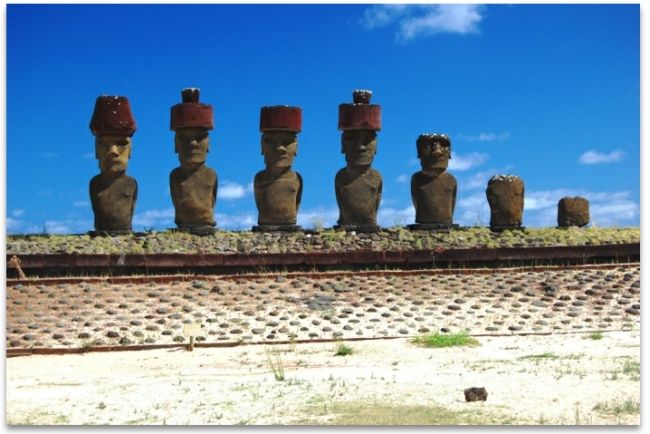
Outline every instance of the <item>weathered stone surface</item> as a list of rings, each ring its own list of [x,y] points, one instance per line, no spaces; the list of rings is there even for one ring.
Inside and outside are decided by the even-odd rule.
[[[303,184],[300,174],[291,170],[292,163],[297,153],[297,134],[301,131],[302,111],[300,107],[275,106],[261,108],[260,124],[262,151],[266,167],[263,171],[258,172],[254,179],[254,185],[255,199],[259,214],[258,219],[258,226],[253,230],[280,230],[287,229],[296,230],[297,211],[300,205]]]
[[[372,92],[355,90],[353,94],[354,104],[340,104],[339,109],[339,129],[343,131],[342,136],[342,151],[345,155],[347,166],[337,173],[335,179],[335,190],[339,212],[338,226],[346,230],[364,231],[376,231],[380,229],[377,223],[377,212],[380,203],[383,183],[380,173],[370,167],[377,149],[377,131],[381,129],[380,106],[369,103]]]
[[[488,393],[484,387],[472,387],[464,390],[464,394],[466,402],[483,401],[487,400]]]
[[[457,191],[457,183],[455,178],[446,171],[451,154],[451,142],[445,134],[424,134],[419,136],[416,144],[417,148],[417,155],[420,160],[422,170],[413,174],[411,181],[411,194],[416,213],[416,225],[409,226],[413,229],[418,229],[417,224],[432,224],[449,227],[452,223]]]
[[[491,211],[490,229],[494,231],[521,227],[524,203],[524,183],[519,177],[512,175],[495,175],[490,179],[486,190],[486,194]]]
[[[558,203],[558,226],[563,227],[577,226],[580,227],[586,226],[589,222],[590,217],[588,200],[582,197],[575,196],[577,197],[563,197]]]
[[[132,115],[128,98],[121,96],[101,96],[97,98],[90,126],[92,132],[95,136],[95,155],[99,162],[100,174],[91,179],[89,187],[91,203],[94,215],[95,231],[113,234],[127,233],[131,231],[131,223],[137,197],[137,183],[135,179],[125,174],[131,153],[131,137],[136,130],[135,121]]]
[[[186,89],[181,92],[183,103],[175,105],[172,109],[171,129],[175,131],[175,152],[179,155],[180,166],[172,171],[170,175],[170,188],[172,199],[175,209],[175,222],[179,229],[198,234],[204,234],[213,233],[216,224],[213,213],[216,202],[218,179],[216,171],[204,165],[209,151],[209,137],[208,130],[213,128],[212,111],[212,106],[199,103],[199,89]]]

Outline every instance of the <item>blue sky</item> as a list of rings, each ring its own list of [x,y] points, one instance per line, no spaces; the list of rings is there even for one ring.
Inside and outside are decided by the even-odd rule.
[[[249,229],[258,219],[251,187],[254,174],[264,167],[260,153],[259,110],[264,105],[289,104],[303,107],[303,125],[294,169],[302,174],[305,186],[298,222],[309,229],[315,219],[331,227],[339,216],[334,193],[334,175],[344,164],[337,124],[338,103],[350,102],[353,88],[373,89],[373,102],[382,105],[383,125],[373,166],[383,175],[384,192],[378,218],[383,227],[414,222],[409,176],[419,169],[415,145],[419,133],[441,132],[451,136],[453,156],[449,171],[459,180],[455,222],[467,225],[490,222],[485,190],[488,178],[498,173],[519,175],[526,185],[524,226],[555,226],[557,201],[564,196],[583,195],[591,201],[592,222],[597,226],[638,226],[640,219],[640,20],[639,5],[412,5],[7,5],[7,72],[6,203],[8,232],[83,233],[94,227],[87,183],[98,171],[93,138],[88,126],[98,94],[127,95],[138,123],[128,173],[139,181],[139,196],[133,222],[135,230],[173,228],[174,213],[168,186],[169,172],[179,165],[169,125],[170,107],[180,101],[181,88],[200,87],[202,101],[214,105],[215,122],[207,164],[218,172],[220,181],[216,213],[218,228]]]

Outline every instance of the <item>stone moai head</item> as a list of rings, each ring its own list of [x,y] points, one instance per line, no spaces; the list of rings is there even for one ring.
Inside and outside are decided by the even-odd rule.
[[[297,147],[298,143],[297,134],[301,131],[302,121],[302,109],[299,107],[292,107],[284,105],[277,106],[266,106],[261,108],[260,119],[260,131],[262,132],[261,143],[261,149],[267,169],[277,169],[279,170],[291,167],[294,159],[297,154]]]
[[[558,227],[565,227],[576,226],[581,227],[586,226],[589,222],[590,217],[589,210],[589,201],[582,197],[564,197],[558,203]]]
[[[524,206],[524,184],[520,177],[512,175],[494,175],[488,182],[486,193],[491,212],[490,228],[494,230],[499,230],[520,227],[522,223],[523,210]]]
[[[348,166],[369,166],[372,162],[377,151],[377,133],[381,128],[381,106],[374,104],[370,104],[372,92],[368,90],[353,90],[353,104],[345,103],[339,105],[339,123],[338,128],[343,131],[342,136],[342,151],[345,155]]]
[[[131,137],[136,130],[136,125],[133,117],[128,99],[123,96],[99,96],[96,100],[94,111],[90,123],[91,132],[95,135],[95,155],[99,162],[99,167],[102,174],[119,174],[126,170],[131,153]]]
[[[444,134],[436,134],[423,134],[418,137],[417,142],[417,157],[420,159],[422,171],[426,173],[441,173],[445,171],[451,158],[451,142],[448,136]]]
[[[171,122],[170,129],[175,131],[175,152],[178,153],[181,167],[189,169],[197,169],[205,163],[209,149],[209,136],[208,131],[214,128],[213,121],[213,109],[211,105],[203,104],[199,102],[199,89],[195,88],[186,88],[181,91],[182,99],[182,103],[174,105],[171,109]]]

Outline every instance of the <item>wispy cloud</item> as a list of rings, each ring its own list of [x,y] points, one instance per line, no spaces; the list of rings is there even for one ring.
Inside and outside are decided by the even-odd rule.
[[[80,201],[76,201],[73,203],[73,207],[84,208],[89,206],[90,204],[91,203],[87,200],[82,200]]]
[[[452,152],[452,157],[449,161],[449,170],[464,171],[468,170],[481,165],[489,159],[489,157],[487,154],[481,153],[457,154]]]
[[[215,216],[218,228],[222,229],[235,230],[251,230],[252,226],[257,224],[257,215],[252,213],[247,213],[243,213],[231,214],[227,214],[217,213]]]
[[[339,216],[339,212],[338,207],[318,207],[306,210],[299,210],[297,218],[297,224],[307,229],[313,228],[317,226],[321,226],[325,228],[331,227],[336,224]]]
[[[397,225],[404,226],[415,222],[415,210],[412,205],[403,209],[387,207],[380,207],[377,218],[378,224],[384,227],[392,227]]]
[[[401,183],[406,183],[410,180],[409,179],[408,175],[404,174],[401,174],[396,178],[396,182]]]
[[[175,211],[173,207],[163,209],[157,209],[147,210],[143,212],[136,213],[133,218],[132,223],[135,230],[143,230],[146,228],[155,228],[159,230],[163,230],[174,227],[174,223]]]
[[[94,152],[90,152],[82,155],[82,158],[85,159],[93,159],[95,158],[95,154]]]
[[[217,194],[219,199],[230,200],[234,200],[242,198],[249,194],[253,193],[253,185],[251,182],[248,186],[244,186],[235,182],[229,181],[224,181],[224,183],[218,186]]]
[[[597,164],[610,163],[619,161],[623,158],[624,154],[622,151],[618,150],[608,153],[604,153],[594,150],[589,150],[581,155],[578,160],[580,164],[587,164],[585,165]]]
[[[483,171],[477,172],[468,178],[459,180],[459,188],[466,190],[485,189],[490,178],[495,175],[501,173],[509,173],[514,166],[509,164],[508,166],[501,168],[495,168],[487,169]]]
[[[462,34],[475,33],[479,31],[478,25],[483,18],[482,13],[483,7],[476,5],[460,4],[428,5],[424,4],[410,5],[392,4],[388,5],[375,5],[365,10],[361,23],[368,29],[372,29],[396,24],[399,29],[396,34],[396,40],[402,42],[408,41],[421,36],[449,33]]]
[[[462,141],[471,142],[487,142],[504,141],[508,139],[511,135],[509,131],[505,131],[500,133],[486,132],[481,132],[477,134],[464,134],[462,133],[458,135],[458,139]]]
[[[13,209],[11,213],[13,217],[18,217],[22,216],[25,212],[25,210],[23,209]]]

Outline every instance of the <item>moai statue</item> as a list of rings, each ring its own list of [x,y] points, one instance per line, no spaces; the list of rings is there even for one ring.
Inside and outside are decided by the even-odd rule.
[[[488,182],[486,193],[491,211],[490,229],[495,232],[500,232],[507,229],[523,229],[521,225],[524,205],[524,183],[519,177],[512,175],[494,175]]]
[[[454,176],[447,172],[448,162],[451,157],[451,142],[448,136],[443,134],[421,134],[417,140],[417,155],[420,160],[422,170],[413,174],[411,180],[411,194],[416,214],[415,218],[416,224],[409,225],[409,229],[425,230],[448,231],[452,226],[459,227],[452,224],[457,192],[457,182]]]
[[[214,210],[216,202],[218,180],[216,172],[205,165],[206,158],[209,151],[209,137],[208,130],[213,129],[213,109],[211,105],[199,103],[199,89],[193,88],[182,89],[182,103],[175,105],[171,108],[171,130],[175,131],[175,152],[179,155],[180,166],[172,171],[170,175],[170,187],[172,199],[175,209],[175,222],[179,230],[201,235],[213,234],[215,230]]]
[[[558,203],[558,227],[568,227],[573,226],[582,227],[587,225],[590,219],[589,208],[589,204],[588,200],[582,197],[576,197],[563,197]]]
[[[299,231],[301,227],[296,225],[297,213],[301,199],[303,182],[300,174],[291,170],[292,163],[297,154],[298,134],[301,130],[302,118],[302,112],[301,107],[279,106],[262,107],[260,116],[261,148],[266,168],[255,175],[254,182],[255,201],[259,212],[258,225],[253,227],[253,231]]]
[[[131,153],[131,138],[136,130],[136,126],[128,99],[123,96],[99,96],[96,100],[95,106],[90,125],[91,132],[95,137],[95,155],[99,162],[100,174],[95,176],[91,179],[89,189],[94,218],[95,232],[112,235],[130,233],[132,229],[132,219],[137,198],[138,187],[136,180],[125,173]]]
[[[342,130],[342,151],[345,155],[347,166],[337,172],[335,179],[335,189],[338,206],[340,210],[337,228],[341,228],[347,231],[374,232],[380,229],[377,223],[377,213],[381,198],[382,188],[382,178],[379,172],[370,167],[377,150],[377,133],[381,128],[381,114],[380,105],[370,104],[372,92],[367,90],[354,90],[353,95],[353,104],[345,103],[339,105],[339,130]]]

